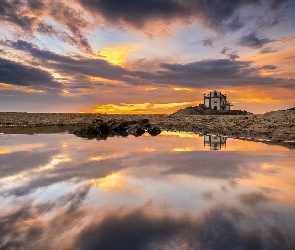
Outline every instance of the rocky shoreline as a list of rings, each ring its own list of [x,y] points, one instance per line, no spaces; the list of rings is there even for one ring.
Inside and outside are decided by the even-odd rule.
[[[259,115],[228,115],[224,116],[204,115],[134,115],[88,114],[62,113],[28,113],[0,112],[0,133],[10,134],[25,133],[31,134],[34,133],[52,133],[65,132],[72,133],[76,130],[90,125],[97,119],[107,123],[111,121],[137,121],[147,119],[150,125],[161,130],[190,132],[206,134],[217,134],[230,137],[254,140],[262,140],[274,143],[295,143],[295,110],[291,109],[284,111],[275,111]]]

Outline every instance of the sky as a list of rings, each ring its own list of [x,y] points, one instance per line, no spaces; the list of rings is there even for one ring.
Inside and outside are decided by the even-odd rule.
[[[227,98],[233,105],[232,109],[238,109],[259,113],[295,107],[295,0],[124,0],[71,0],[0,0],[0,111],[19,112],[80,112],[150,114],[162,113],[171,114],[179,109],[203,103],[203,95],[215,89],[227,94]]]

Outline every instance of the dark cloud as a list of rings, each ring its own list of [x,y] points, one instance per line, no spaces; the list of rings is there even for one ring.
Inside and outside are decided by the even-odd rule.
[[[225,47],[224,47],[220,53],[226,55],[230,60],[234,60],[238,58],[241,58],[237,55],[237,51],[234,51],[230,53],[228,53],[226,52],[232,49]]]
[[[186,20],[192,18],[197,18],[206,26],[212,29],[222,32],[226,30],[230,30],[234,31],[241,28],[244,24],[241,20],[238,14],[241,7],[248,5],[258,4],[260,0],[253,0],[249,1],[243,0],[217,1],[212,0],[208,1],[196,0],[189,0],[185,1],[177,0],[172,1],[166,0],[133,0],[123,1],[117,0],[113,1],[103,0],[79,0],[80,4],[93,13],[101,15],[110,22],[123,22],[138,28],[144,28],[150,21],[157,20],[162,20],[166,21],[174,19]]]
[[[58,54],[51,52],[47,50],[41,50],[37,47],[25,41],[19,40],[17,42],[7,41],[1,43],[5,44],[15,49],[24,51],[29,53],[37,60],[39,60],[39,64],[46,67],[53,69],[62,74],[69,75],[73,76],[74,80],[76,78],[81,82],[82,78],[87,81],[87,77],[98,77],[115,80],[124,80],[123,75],[128,71],[120,67],[113,65],[104,60],[98,59],[91,59],[83,57],[74,58],[74,57],[58,55]],[[85,89],[90,86],[84,85]]]
[[[288,57],[284,58],[287,60],[289,60],[295,58],[295,56],[290,56]]]
[[[162,63],[161,67],[166,70],[162,71],[158,71],[155,77],[160,82],[168,84],[172,81],[172,82],[181,86],[198,87],[207,87],[212,84],[215,86],[222,84],[229,86],[234,85],[248,85],[246,84],[255,85],[272,85],[278,83],[280,80],[269,77],[260,77],[260,69],[251,67],[251,62],[228,60],[230,59],[217,59],[215,60],[207,60],[186,64],[174,64]],[[143,78],[148,76],[137,73]]]
[[[287,3],[285,2],[289,2],[289,0],[269,0],[269,8],[273,10],[276,10],[280,8],[282,4]]]
[[[273,49],[270,47],[266,47],[264,48],[258,53],[262,54],[273,53],[278,51],[280,50]]]
[[[155,19],[171,19],[175,18],[180,17],[184,18],[190,15],[190,11],[177,1],[163,0],[129,0],[125,1],[117,0],[110,1],[106,0],[79,0],[82,6],[83,6],[93,13],[99,13],[103,15],[107,20],[112,21],[123,21],[133,26],[138,28],[142,28],[148,20]]]
[[[230,48],[224,47],[220,53],[222,54],[226,54],[227,51],[231,49]]]
[[[236,31],[240,29],[245,26],[245,22],[241,20],[240,16],[238,15],[234,18],[227,24],[228,30],[232,31]]]
[[[247,35],[241,37],[237,44],[241,46],[248,47],[253,49],[257,49],[260,48],[266,44],[270,43],[275,41],[276,40],[272,40],[265,38],[261,38],[263,39],[258,38],[254,32]]]
[[[191,5],[190,7],[193,11],[193,16],[197,17],[204,25],[219,32],[229,31],[234,31],[240,28],[244,25],[239,16],[239,12],[242,7],[248,5],[253,5],[259,4],[260,0],[252,0],[248,1],[242,0],[217,1],[212,0],[206,1],[199,0],[195,1],[189,1]]]
[[[204,47],[212,47],[216,39],[217,38],[211,37],[207,37],[205,38],[199,42],[197,43],[199,43]]]
[[[74,89],[76,85],[81,87],[81,81],[85,82],[84,88],[89,88],[97,83],[90,80],[89,77],[97,77],[124,82],[131,85],[147,85],[154,84],[167,85],[176,84],[180,86],[193,87],[203,87],[216,86],[222,84],[227,86],[260,85],[276,85],[283,80],[260,75],[261,68],[256,68],[251,66],[252,62],[242,61],[234,61],[238,58],[237,51],[227,52],[231,49],[225,48],[220,52],[226,55],[229,59],[204,60],[186,64],[178,64],[162,63],[158,66],[162,69],[155,72],[134,71],[123,68],[119,66],[113,65],[104,60],[98,59],[91,59],[83,57],[78,57],[62,56],[46,50],[41,50],[35,46],[24,41],[20,41],[15,42],[7,41],[3,43],[15,49],[21,50],[30,53],[35,59],[35,64],[44,67],[52,69],[56,72],[65,75],[71,75],[71,85],[67,86]]]
[[[273,70],[277,69],[277,66],[271,65],[263,65],[265,66],[261,67],[262,69],[267,70]]]
[[[46,6],[45,5],[44,1],[40,0],[27,0],[28,7],[33,10],[44,10]]]
[[[228,58],[231,60],[236,60],[234,59],[241,58],[237,55],[237,51],[236,51],[234,52],[233,52],[229,54],[228,53]]]
[[[84,51],[91,52],[91,47],[88,40],[82,30],[89,26],[88,22],[84,18],[82,13],[63,3],[58,1],[47,1],[49,0],[41,1],[34,0],[24,1],[14,1],[2,0],[0,4],[0,19],[11,25],[17,26],[22,31],[24,31],[21,36],[26,36],[35,37],[36,33],[40,33],[44,35],[52,36],[56,36],[61,40],[79,48]],[[48,15],[61,25],[55,27],[52,25],[47,23],[42,17]],[[16,28],[15,34],[19,35],[19,32]],[[63,29],[62,25],[68,28],[67,29]]]
[[[24,65],[20,63],[15,62],[0,58],[0,82],[14,85],[34,87],[34,88],[38,89],[47,90],[58,89],[62,86],[58,82],[54,81],[53,77],[46,71],[36,68]]]
[[[63,3],[59,2],[53,2],[50,6],[50,16],[52,16],[57,22],[61,22],[65,24],[71,32],[74,35],[70,36],[70,37],[74,44],[76,43],[79,47],[84,49],[85,50],[90,52],[92,50],[88,40],[84,34],[83,35],[82,29],[87,28],[88,24],[88,23],[83,17],[83,13],[80,12]]]

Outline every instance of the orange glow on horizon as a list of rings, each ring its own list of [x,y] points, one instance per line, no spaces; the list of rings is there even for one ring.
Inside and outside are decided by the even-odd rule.
[[[107,104],[98,106],[92,111],[95,113],[111,113],[116,114],[120,113],[127,114],[148,114],[146,113],[153,114],[163,114],[172,113],[182,108],[189,106],[197,105],[200,102],[182,102],[178,103],[173,103],[153,104],[151,103],[133,104],[122,103],[118,104]]]

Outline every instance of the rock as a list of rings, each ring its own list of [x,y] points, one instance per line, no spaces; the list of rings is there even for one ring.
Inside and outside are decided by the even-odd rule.
[[[135,124],[138,122],[131,120],[133,121],[119,120],[110,120],[109,122],[108,120],[108,125],[110,130],[118,131],[118,132],[122,131],[126,131],[129,127],[130,125]]]
[[[106,122],[101,119],[97,118],[92,121],[92,123],[86,127],[82,128],[79,130],[74,131],[74,134],[78,136],[90,138],[90,136],[95,139],[97,136],[108,135],[106,136],[113,135],[127,136],[130,134],[134,136],[140,136],[147,131],[153,136],[158,135],[162,131],[158,128],[152,127],[148,119],[142,119],[137,121],[135,120],[131,120],[113,119]]]

